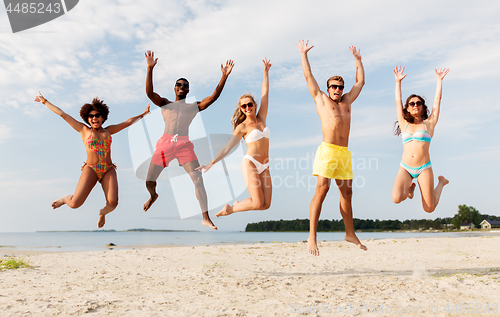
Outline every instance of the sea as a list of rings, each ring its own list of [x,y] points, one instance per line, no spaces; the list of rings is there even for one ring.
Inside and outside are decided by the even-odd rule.
[[[73,232],[38,232],[16,233],[0,233],[0,254],[8,255],[9,253],[36,252],[66,252],[93,251],[115,249],[124,249],[145,248],[169,246],[192,246],[245,244],[289,242],[294,243],[307,240],[308,232],[236,232],[226,231],[208,232],[204,231],[194,232],[115,231]],[[464,237],[475,237],[500,236],[500,231],[491,231],[440,232],[361,232],[357,233],[360,240],[373,239],[395,239],[414,238],[447,237],[453,238]],[[344,237],[344,232],[318,232],[318,241],[342,241]]]

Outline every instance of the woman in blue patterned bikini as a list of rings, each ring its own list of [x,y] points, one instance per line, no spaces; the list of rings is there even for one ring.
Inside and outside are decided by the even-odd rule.
[[[234,129],[232,137],[216,156],[212,162],[206,166],[201,166],[196,169],[206,172],[216,163],[224,158],[241,139],[243,136],[247,145],[247,152],[241,164],[242,172],[246,183],[247,189],[251,197],[240,202],[236,201],[233,206],[226,204],[222,210],[216,214],[217,217],[224,216],[237,212],[252,210],[265,210],[269,208],[271,203],[272,190],[272,186],[269,168],[269,143],[270,131],[266,124],[268,108],[269,79],[268,72],[272,64],[267,59],[263,60],[265,66],[262,87],[261,105],[257,112],[257,104],[251,94],[246,94],[240,97],[237,108],[233,116],[232,121]]]
[[[117,176],[114,165],[111,160],[110,153],[112,139],[111,135],[116,133],[131,125],[139,120],[149,113],[149,104],[143,113],[118,124],[109,126],[105,129],[102,125],[107,119],[109,111],[108,107],[101,100],[94,98],[91,104],[86,104],[81,107],[80,114],[85,123],[79,122],[46,99],[40,94],[36,96],[35,101],[40,102],[52,111],[63,118],[73,129],[80,133],[87,151],[87,159],[81,169],[82,171],[78,184],[73,195],[67,195],[57,200],[52,203],[52,208],[55,209],[65,204],[74,209],[80,207],[85,201],[93,188],[97,182],[101,183],[106,199],[106,205],[100,210],[98,222],[98,227],[101,228],[105,225],[105,215],[109,213],[115,209],[118,203],[118,187]]]
[[[417,95],[413,94],[408,97],[404,106],[402,102],[401,82],[406,76],[404,73],[404,67],[399,66],[394,69],[396,84],[395,95],[398,119],[395,134],[402,135],[403,145],[404,151],[398,172],[393,187],[392,196],[394,203],[399,203],[408,198],[412,199],[416,185],[412,180],[416,178],[420,189],[422,200],[423,209],[429,213],[434,211],[439,201],[443,187],[450,182],[442,176],[438,176],[439,183],[434,189],[434,177],[429,154],[429,149],[432,136],[439,117],[440,105],[442,93],[442,83],[443,79],[450,70],[446,68],[435,71],[437,78],[437,87],[432,111],[430,115],[424,99]]]

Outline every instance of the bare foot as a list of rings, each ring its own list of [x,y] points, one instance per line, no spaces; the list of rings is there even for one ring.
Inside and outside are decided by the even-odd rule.
[[[102,214],[102,209],[101,209],[98,220],[98,228],[102,228],[105,224],[105,216],[106,215]]]
[[[66,195],[68,196],[65,196],[59,199],[54,201],[51,205],[53,209],[59,208],[60,207],[65,204],[65,198],[70,195]]]
[[[146,212],[152,205],[157,199],[159,195],[158,194],[154,194],[156,195],[150,197],[144,205],[143,207],[143,211]]]
[[[213,229],[218,230],[218,229],[213,223],[210,219],[203,219],[202,221],[202,225],[206,226]]]
[[[361,249],[365,251],[367,251],[367,247],[362,244],[355,234],[351,236],[348,236],[346,233],[345,240],[346,241],[355,244],[357,246]]]
[[[449,183],[449,179],[448,181],[444,176],[439,176],[438,179],[440,183],[443,183],[443,186],[447,185]]]
[[[228,204],[226,204],[221,211],[216,214],[216,217],[225,216],[229,215],[233,213],[234,213],[233,208]]]
[[[309,237],[307,241],[308,243],[308,252],[313,255],[315,256],[319,256],[319,250],[317,246],[316,238],[313,238]]]
[[[408,196],[406,196],[410,199],[412,199],[414,196],[414,192],[416,185],[416,183],[412,183],[410,187],[409,188]]]

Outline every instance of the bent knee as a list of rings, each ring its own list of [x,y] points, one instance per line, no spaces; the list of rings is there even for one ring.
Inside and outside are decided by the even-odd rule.
[[[265,204],[263,200],[255,199],[253,199],[252,202],[252,210],[264,210],[261,208],[263,208]]]
[[[67,203],[67,206],[73,209],[76,209],[82,206],[83,204],[83,202],[73,202],[71,201]]]
[[[392,199],[395,204],[399,204],[400,203],[404,200],[402,196],[398,195],[393,195]]]
[[[424,206],[424,211],[428,213],[432,213],[435,209],[435,207],[430,207]]]
[[[264,202],[260,208],[257,210],[266,210],[270,208],[271,204],[271,202]]]
[[[112,208],[113,210],[117,207],[118,203],[118,200],[110,200],[112,201],[108,201],[108,206]]]

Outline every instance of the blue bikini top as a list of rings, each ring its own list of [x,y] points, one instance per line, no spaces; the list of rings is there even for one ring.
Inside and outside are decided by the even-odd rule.
[[[402,140],[403,144],[413,141],[427,142],[430,143],[431,141],[431,136],[427,133],[427,129],[425,121],[424,122],[424,123],[426,130],[419,130],[414,133],[414,134],[409,133],[409,132],[403,132],[402,135]],[[407,127],[408,127],[409,123],[405,126],[405,131],[406,131]]]

